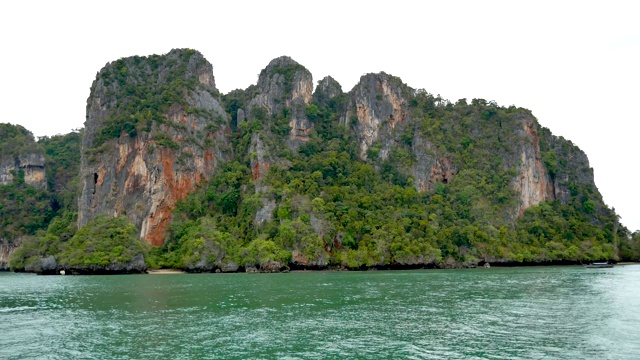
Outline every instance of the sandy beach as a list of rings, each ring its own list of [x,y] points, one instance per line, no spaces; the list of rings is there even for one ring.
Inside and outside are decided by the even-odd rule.
[[[156,270],[148,270],[148,274],[158,275],[159,274],[187,274],[184,271],[175,269],[160,269]]]

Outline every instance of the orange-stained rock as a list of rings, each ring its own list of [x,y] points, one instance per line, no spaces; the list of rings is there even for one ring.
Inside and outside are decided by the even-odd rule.
[[[183,88],[185,103],[175,103],[169,106],[161,121],[153,120],[148,127],[138,126],[136,135],[132,137],[124,132],[117,138],[107,140],[96,149],[96,143],[106,122],[115,114],[119,114],[120,103],[126,101],[126,96],[118,93],[120,85],[108,82],[109,74],[117,64],[108,64],[98,75],[88,100],[86,130],[84,135],[81,170],[82,192],[79,202],[78,223],[80,227],[102,212],[114,216],[127,216],[140,231],[140,237],[151,244],[159,246],[164,243],[167,229],[177,202],[194,190],[198,183],[209,178],[222,162],[229,157],[228,123],[226,114],[216,98],[217,92],[209,63],[196,51],[175,50],[156,60],[160,63],[158,71],[151,71],[145,62],[133,59],[123,59],[127,73],[126,81],[158,84],[171,83],[176,77],[198,79],[194,88]],[[186,67],[180,67],[180,63],[186,63]]]
[[[519,193],[520,199],[520,203],[518,211],[518,215],[522,215],[526,209],[539,203],[546,200],[551,200],[554,198],[553,187],[548,175],[548,172],[543,163],[540,151],[539,137],[536,128],[536,124],[532,118],[522,120],[525,137],[530,141],[522,141],[520,149],[520,160],[519,173],[514,183],[515,190]]]

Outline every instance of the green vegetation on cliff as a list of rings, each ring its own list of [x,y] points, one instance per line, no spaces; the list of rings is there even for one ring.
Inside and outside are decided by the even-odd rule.
[[[25,235],[33,235],[36,231],[45,227],[49,222],[53,216],[53,210],[51,206],[51,197],[49,192],[43,189],[39,189],[29,185],[24,182],[24,173],[20,171],[14,176],[12,184],[0,185],[0,239],[6,239],[10,242],[19,237]]]
[[[0,159],[12,159],[38,150],[38,146],[35,143],[34,137],[31,132],[20,125],[14,125],[6,123],[0,123]]]
[[[43,229],[53,216],[50,200],[50,194],[46,188],[30,185],[25,182],[25,174],[23,168],[15,166],[19,162],[19,158],[33,154],[37,156],[43,153],[40,144],[36,143],[31,132],[19,125],[0,123],[0,174],[2,178],[0,184],[0,240],[6,240],[10,243],[21,236],[34,234],[39,229]]]
[[[118,268],[133,261],[136,256],[144,255],[148,250],[138,237],[137,230],[126,217],[117,217],[99,216],[80,229],[76,231],[77,218],[75,213],[67,213],[62,217],[57,218],[51,222],[46,232],[39,233],[37,237],[31,237],[27,239],[22,247],[18,249],[12,257],[11,268],[15,270],[23,270],[28,269],[40,259],[53,255],[61,268],[72,269],[81,269],[85,268],[100,269],[110,266]]]
[[[0,147],[2,151],[2,159],[10,162],[2,161],[2,166],[12,165],[14,158],[19,158],[28,154],[43,154],[45,162],[46,181],[41,188],[25,182],[25,172],[21,169],[11,170],[13,178],[11,182],[0,186],[0,239],[6,239],[9,243],[24,236],[35,235],[38,230],[46,229],[56,217],[64,217],[70,212],[75,212],[77,208],[78,184],[78,176],[80,160],[80,152],[81,132],[72,132],[68,134],[40,138],[37,143],[29,131],[18,125],[0,124]]]
[[[146,57],[137,56],[118,60],[107,65],[101,72],[97,80],[106,90],[104,95],[108,101],[117,104],[101,126],[99,133],[93,143],[94,148],[99,149],[102,144],[111,139],[118,138],[124,133],[131,137],[135,137],[140,131],[149,132],[153,123],[165,123],[171,125],[177,125],[167,120],[167,113],[172,106],[179,106],[190,111],[186,95],[198,87],[198,81],[197,74],[188,72],[188,66],[199,67],[206,61],[194,50],[184,49],[173,51],[167,55],[153,55]],[[192,111],[204,111],[196,108]]]
[[[324,266],[332,264],[354,268],[365,266],[395,266],[489,262],[585,261],[617,258],[616,216],[590,190],[577,184],[566,206],[557,200],[535,205],[514,221],[511,214],[518,203],[518,195],[510,184],[518,172],[504,163],[506,154],[513,153],[514,133],[521,124],[517,117],[532,115],[525,109],[500,107],[481,101],[435,104],[439,100],[423,92],[412,104],[414,111],[421,119],[416,125],[421,133],[439,145],[441,152],[447,154],[460,170],[449,183],[437,183],[433,192],[417,192],[411,178],[403,173],[402,166],[411,166],[413,160],[408,150],[411,145],[413,129],[406,129],[402,137],[406,143],[398,145],[386,160],[361,161],[357,155],[352,135],[336,120],[342,109],[325,103],[316,103],[308,107],[316,125],[309,142],[296,153],[286,148],[282,136],[276,133],[283,114],[277,114],[265,124],[258,121],[242,125],[235,137],[237,161],[228,165],[198,191],[179,204],[169,240],[161,253],[163,266],[187,268],[201,261],[217,268],[233,262],[241,266],[260,266],[269,261],[281,262],[299,261],[301,266]],[[272,164],[260,185],[268,192],[255,192],[250,167],[249,143],[254,134],[258,134],[283,158],[282,165]],[[256,224],[254,220],[265,196],[276,203],[271,222]],[[554,171],[561,172],[571,164],[559,162]],[[261,256],[255,256],[255,248],[262,249]]]
[[[77,214],[72,212],[66,212],[63,216],[57,217],[50,222],[46,231],[40,230],[36,236],[31,236],[26,238],[22,246],[13,254],[10,264],[11,269],[20,271],[33,264],[42,258],[45,258],[51,255],[58,256],[64,251],[64,248],[69,239],[74,236],[77,230]]]
[[[144,253],[146,249],[139,238],[137,230],[126,217],[118,217],[98,216],[76,232],[74,236],[70,238],[59,255],[58,262],[64,266],[106,266],[110,264],[120,264],[131,262],[136,256]]]
[[[640,261],[640,231],[637,231],[632,234],[621,238],[620,251],[620,255],[622,259],[626,259],[634,261]]]
[[[80,185],[78,177],[80,165],[80,153],[83,131],[74,131],[64,135],[47,136],[39,138],[38,142],[44,149],[44,153],[47,171],[47,183],[48,187],[52,193],[52,206],[55,211],[77,211],[77,199]]]

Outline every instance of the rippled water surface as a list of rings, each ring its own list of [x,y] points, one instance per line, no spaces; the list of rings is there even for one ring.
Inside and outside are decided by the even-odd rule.
[[[631,265],[607,269],[584,269],[580,267],[544,267],[453,270],[352,272],[321,272],[274,274],[133,275],[127,276],[39,276],[23,274],[0,273],[0,359],[43,358],[63,359],[76,358],[96,359],[227,358],[328,358],[395,358],[418,359],[447,358],[476,359],[640,359],[640,266]]]

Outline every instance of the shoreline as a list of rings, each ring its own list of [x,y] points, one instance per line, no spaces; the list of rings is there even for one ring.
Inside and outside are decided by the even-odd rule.
[[[188,274],[187,272],[179,269],[152,269],[154,270],[149,270],[148,269],[147,274],[152,275],[158,275],[177,274]]]
[[[209,271],[190,271],[179,269],[148,269],[142,272],[136,274],[163,275],[188,274],[205,274],[234,273],[239,274],[246,273],[250,274],[257,273],[282,273],[339,272],[361,272],[374,271],[419,270],[443,270],[474,269],[489,270],[493,268],[539,267],[558,266],[583,266],[583,263],[570,261],[572,262],[554,262],[524,263],[506,262],[486,263],[482,262],[474,266],[465,266],[461,264],[446,264],[450,266],[435,266],[434,264],[420,265],[406,265],[402,266],[394,265],[351,268],[337,266],[315,267],[308,267],[296,266],[280,271],[260,271],[260,269],[252,268],[248,271],[244,268],[240,267],[235,271],[219,271],[219,269],[209,269]],[[4,272],[25,273],[34,273],[40,275],[118,275],[134,274],[130,272],[108,272],[102,271],[93,273],[89,272],[79,273],[74,274],[72,273],[49,272],[41,273],[22,271],[12,271],[3,267],[0,271]],[[629,261],[615,262],[613,266],[627,266],[640,265],[640,262]]]
[[[583,266],[583,264],[576,262],[567,263],[559,262],[541,263],[501,263],[489,264],[489,266],[480,265],[472,267],[439,267],[430,265],[420,266],[391,266],[352,268],[340,267],[302,268],[298,267],[283,271],[242,271],[242,269],[233,272],[207,271],[185,271],[178,269],[162,269],[148,270],[148,274],[218,274],[222,273],[227,274],[234,274],[276,273],[300,273],[323,272],[358,272],[381,271],[429,270],[455,270],[468,269],[489,270],[492,268],[506,268],[529,267],[570,266]],[[621,266],[640,265],[640,262],[631,262],[627,261],[614,263],[614,266]]]

